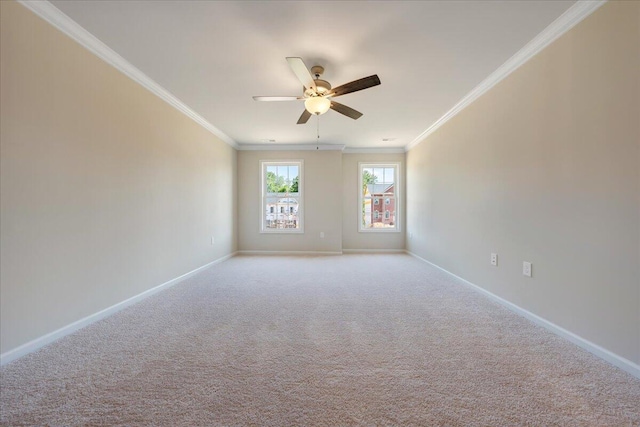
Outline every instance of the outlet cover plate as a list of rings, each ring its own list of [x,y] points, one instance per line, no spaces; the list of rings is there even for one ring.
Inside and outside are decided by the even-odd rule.
[[[529,262],[524,261],[523,264],[523,275],[527,277],[532,277],[532,264]]]

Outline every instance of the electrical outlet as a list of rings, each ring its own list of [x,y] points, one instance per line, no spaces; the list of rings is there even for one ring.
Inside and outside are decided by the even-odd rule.
[[[532,277],[532,264],[529,262],[524,261],[523,264],[523,275],[528,277]]]
[[[495,253],[491,253],[491,260],[490,258],[491,265],[496,266],[498,265],[498,255]]]
[[[320,232],[320,238],[323,239],[325,238],[325,234],[324,232]]]
[[[215,244],[215,240],[214,236],[211,236],[211,245],[213,246]]]

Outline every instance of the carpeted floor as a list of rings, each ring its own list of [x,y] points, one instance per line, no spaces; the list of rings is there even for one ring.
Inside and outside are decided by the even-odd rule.
[[[640,380],[514,314],[435,269],[407,255],[348,255],[324,257],[235,257],[119,313],[1,368],[0,421],[2,425],[328,426],[640,426]]]

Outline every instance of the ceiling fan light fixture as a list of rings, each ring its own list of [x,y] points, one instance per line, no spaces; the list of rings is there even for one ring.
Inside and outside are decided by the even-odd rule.
[[[303,87],[303,96],[254,96],[253,99],[257,101],[282,101],[305,100],[305,108],[296,124],[306,124],[312,115],[320,115],[325,113],[330,109],[351,119],[356,120],[362,116],[361,112],[332,100],[333,98],[377,86],[381,83],[377,75],[368,76],[333,88],[329,82],[319,78],[324,72],[324,67],[316,65],[309,70],[300,57],[287,57],[287,62]]]
[[[305,106],[306,110],[313,114],[318,115],[324,114],[329,110],[331,105],[331,101],[325,97],[319,96],[313,96],[315,97],[310,97],[305,100]]]

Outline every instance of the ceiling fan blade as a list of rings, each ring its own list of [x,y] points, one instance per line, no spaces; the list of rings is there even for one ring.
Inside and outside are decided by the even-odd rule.
[[[381,84],[380,80],[377,75],[373,75],[350,82],[332,89],[327,96],[335,97],[369,88]]]
[[[331,101],[331,105],[330,108],[337,112],[342,114],[355,120],[356,120],[362,116],[363,114],[356,110],[352,108],[334,101]]]
[[[291,68],[305,88],[306,89],[311,89],[316,90],[316,86],[313,77],[306,66],[301,58],[297,57],[286,57],[287,60]]]
[[[308,121],[312,114],[309,111],[305,109],[300,117],[297,122],[297,124],[304,124]]]
[[[305,99],[304,97],[288,96],[253,96],[254,101],[288,101],[301,100]]]

